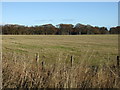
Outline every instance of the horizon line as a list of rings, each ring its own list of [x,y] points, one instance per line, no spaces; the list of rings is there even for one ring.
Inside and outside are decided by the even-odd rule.
[[[37,25],[39,24],[31,25],[20,24],[14,23],[6,23],[4,24],[0,24],[0,26],[9,25],[15,25],[26,26],[30,27],[34,26],[32,27],[36,26],[40,26],[44,25],[51,24],[56,27],[56,25],[63,24],[67,24],[69,23],[64,23],[54,24],[50,23],[42,24]],[[101,26],[88,24],[78,23],[74,24],[71,25],[75,26],[77,24],[87,25],[85,26],[89,25],[93,27],[106,27],[107,29],[111,29],[110,28],[119,26],[120,25],[112,26]],[[70,22],[69,24],[71,24]]]

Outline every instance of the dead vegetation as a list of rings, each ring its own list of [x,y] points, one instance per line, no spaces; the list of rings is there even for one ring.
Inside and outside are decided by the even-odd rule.
[[[4,54],[3,55],[3,72],[3,88],[120,88],[120,72],[119,67],[116,67],[115,63],[111,64],[105,63],[107,64],[97,65],[90,65],[84,62],[85,61],[81,62],[80,61],[76,64],[71,65],[71,59],[70,57],[70,61],[66,63],[61,63],[60,61],[60,57],[58,58],[58,62],[53,64],[50,64],[42,60],[41,59],[38,63],[35,58],[30,58],[26,55],[24,54],[22,55],[14,53],[6,53]]]

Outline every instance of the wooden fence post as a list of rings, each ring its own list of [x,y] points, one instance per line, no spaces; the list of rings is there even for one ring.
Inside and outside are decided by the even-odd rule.
[[[38,64],[39,60],[39,53],[36,53],[35,56],[36,58],[35,59]]]
[[[117,56],[117,67],[119,67],[119,61],[120,63],[119,59],[119,56]]]
[[[70,60],[71,64],[71,68],[73,65],[73,57],[72,55]]]
[[[45,56],[43,56],[43,59],[41,63],[42,69],[43,71],[45,69],[44,64],[45,66],[45,60],[44,62]]]
[[[42,70],[44,70],[44,61],[41,62],[42,66]]]

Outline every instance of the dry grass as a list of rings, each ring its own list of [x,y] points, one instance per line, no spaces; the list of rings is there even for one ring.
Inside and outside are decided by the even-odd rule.
[[[56,36],[52,35],[54,36],[3,36],[3,53],[2,57],[3,63],[3,88],[57,88],[120,88],[120,69],[115,66],[116,62],[117,50],[117,36],[115,35],[101,35],[95,36],[97,35],[81,36]],[[35,53],[39,53],[39,58],[37,55],[38,61],[36,61],[36,58]],[[73,64],[71,68],[71,65],[71,56],[73,56]]]
[[[30,59],[23,55],[23,57],[18,55],[13,56],[11,53],[10,54],[6,54],[10,56],[3,55],[3,87],[6,88],[46,88],[102,88],[120,88],[120,72],[119,68],[114,67],[114,65],[110,65],[104,64],[101,66],[91,66],[84,62],[79,62],[79,64],[74,64],[71,68],[70,63],[71,62],[66,63],[62,63],[58,61],[59,62],[55,64],[51,64],[47,65],[46,62],[43,67],[42,65],[42,61],[38,63],[34,60],[36,59]],[[15,59],[16,58],[18,59]],[[10,59],[12,60],[9,60]]]

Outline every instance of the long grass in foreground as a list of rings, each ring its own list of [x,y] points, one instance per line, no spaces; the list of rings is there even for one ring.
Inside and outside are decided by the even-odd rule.
[[[83,61],[76,64],[72,63],[74,64],[71,66],[71,62],[60,63],[61,57],[58,57],[58,59],[57,63],[51,64],[48,63],[43,60],[40,60],[38,63],[35,58],[29,58],[27,55],[23,54],[23,55],[12,53],[7,53],[5,56],[3,53],[3,88],[120,88],[120,72],[119,68],[114,65],[114,62],[113,64],[109,64],[109,62],[105,64],[99,65],[90,65],[87,63]]]

